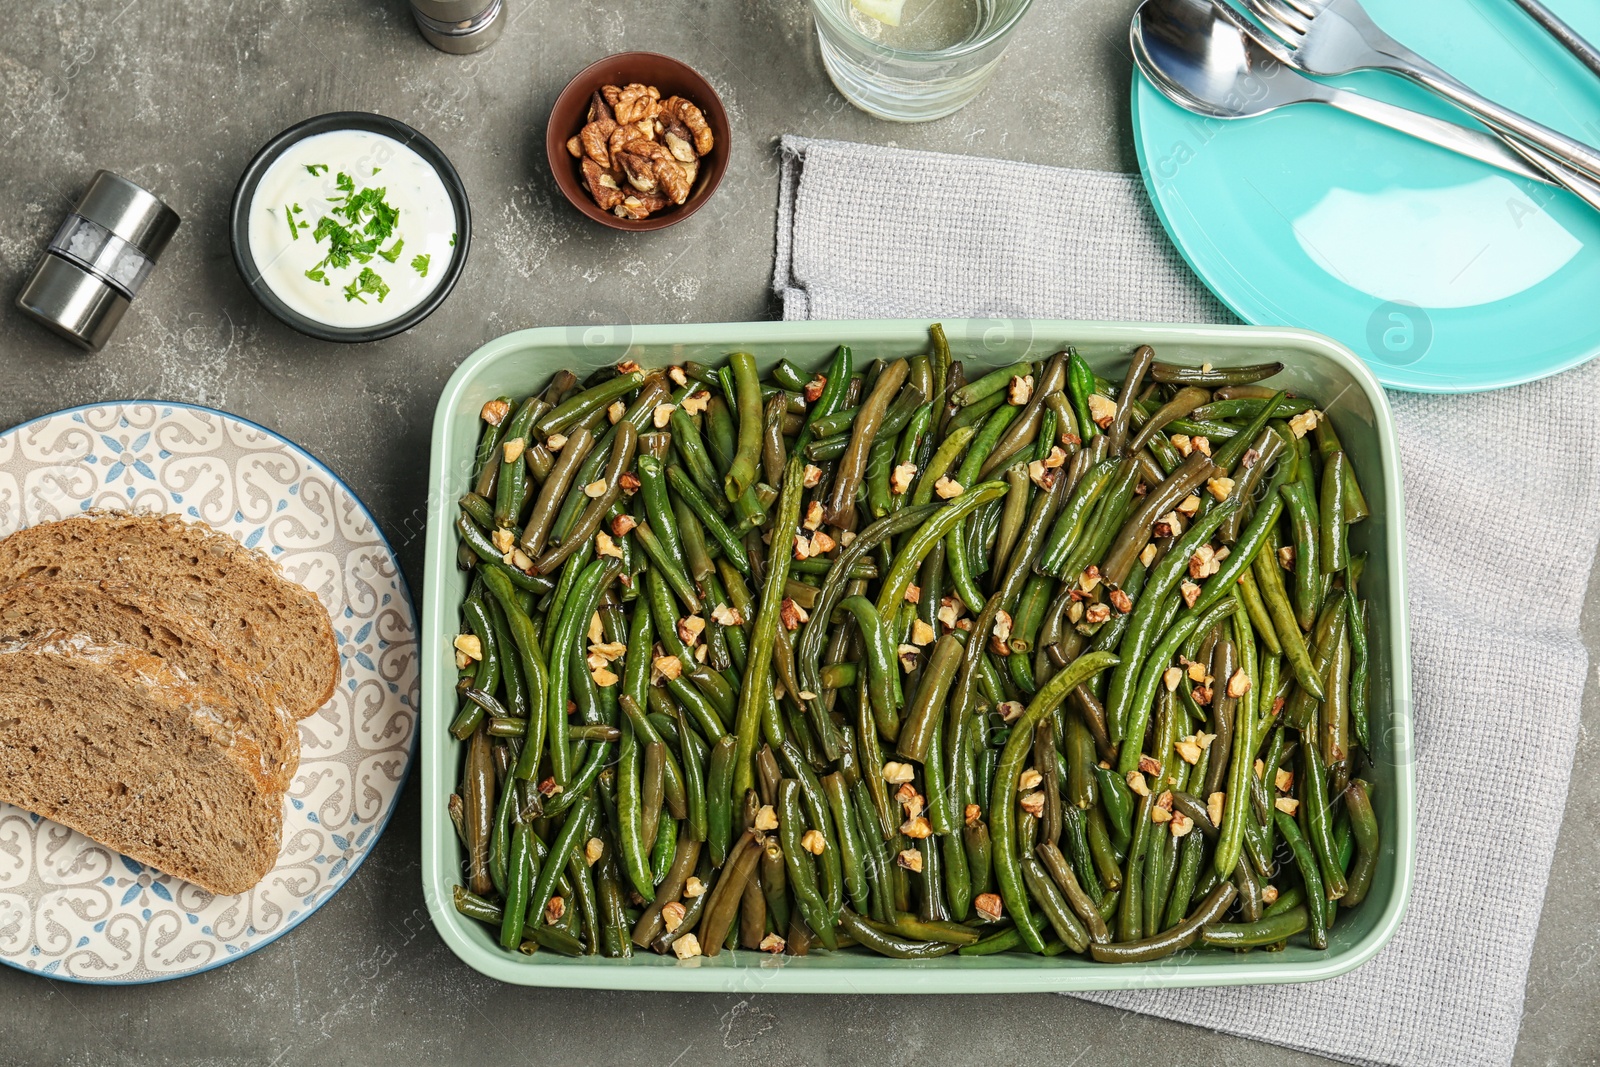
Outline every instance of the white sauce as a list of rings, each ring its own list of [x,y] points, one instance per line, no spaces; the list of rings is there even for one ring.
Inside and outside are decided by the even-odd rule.
[[[249,230],[250,249],[263,281],[291,310],[334,328],[363,328],[389,322],[412,310],[434,292],[448,272],[456,250],[456,215],[446,188],[433,167],[416,152],[393,138],[362,130],[338,130],[312,136],[290,145],[269,167],[258,184],[251,203]],[[347,174],[357,193],[366,188],[385,190],[381,200],[399,212],[391,235],[382,241],[379,251],[393,253],[397,239],[403,242],[393,262],[379,254],[364,263],[354,257],[344,268],[325,263],[335,238],[314,239],[315,228],[325,216],[359,236],[366,236],[341,213],[346,195],[337,178]],[[372,272],[388,289],[380,301],[372,275],[368,275],[368,292],[360,289],[364,269]],[[307,272],[321,269],[323,281],[307,277]],[[285,211],[297,221],[293,238]],[[428,256],[424,277],[417,256]],[[346,292],[353,283],[358,287],[354,298]]]

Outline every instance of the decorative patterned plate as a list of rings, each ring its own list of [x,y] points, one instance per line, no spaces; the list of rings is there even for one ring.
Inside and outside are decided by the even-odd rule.
[[[328,705],[300,723],[302,756],[286,798],[280,859],[262,882],[248,893],[224,898],[129,859],[74,832],[8,805],[0,804],[0,963],[72,981],[125,984],[159,981],[208,970],[275,940],[304,920],[348,881],[376,843],[393,811],[414,754],[418,686],[416,632],[412,603],[394,554],[368,510],[328,468],[298,446],[260,426],[218,411],[168,402],[131,401],[84,406],[50,415],[0,434],[0,534],[96,508],[168,512],[204,521],[279,561],[286,575],[317,592],[331,613],[341,652],[341,679]]]

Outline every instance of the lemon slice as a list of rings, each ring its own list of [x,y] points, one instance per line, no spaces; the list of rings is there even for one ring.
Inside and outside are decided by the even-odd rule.
[[[901,15],[906,0],[851,0],[851,4],[861,13],[888,26],[899,26],[901,22]]]

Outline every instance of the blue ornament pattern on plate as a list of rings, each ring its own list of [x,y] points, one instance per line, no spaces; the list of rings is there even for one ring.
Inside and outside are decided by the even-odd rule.
[[[330,611],[340,648],[341,674],[334,696],[320,712],[302,721],[300,765],[286,795],[279,862],[255,889],[225,898],[126,858],[73,831],[0,803],[0,962],[67,980],[119,983],[159,981],[205,970],[260,947],[290,930],[341,888],[371,850],[393,811],[414,753],[419,666],[414,612],[398,562],[370,514],[345,485],[314,457],[274,433],[225,413],[173,403],[136,401],[83,407],[50,415],[0,435],[0,534],[96,509],[166,512],[205,522],[277,561],[286,576],[315,591]]]

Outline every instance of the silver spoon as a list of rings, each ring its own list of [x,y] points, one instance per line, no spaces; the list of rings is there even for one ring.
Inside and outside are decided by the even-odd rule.
[[[1295,103],[1323,103],[1517,175],[1549,183],[1550,179],[1493,136],[1318,82],[1282,65],[1269,53],[1243,18],[1214,0],[1144,0],[1134,15],[1130,29],[1130,42],[1137,67],[1163,95],[1185,109],[1210,117],[1228,119],[1258,116]]]

